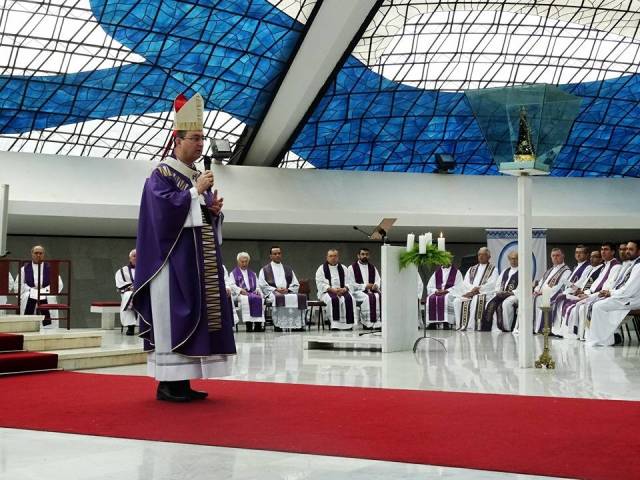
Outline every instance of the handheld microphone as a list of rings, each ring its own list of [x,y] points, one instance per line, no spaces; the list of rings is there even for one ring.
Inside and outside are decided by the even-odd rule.
[[[211,170],[212,159],[210,156],[206,155],[203,157],[204,170]]]

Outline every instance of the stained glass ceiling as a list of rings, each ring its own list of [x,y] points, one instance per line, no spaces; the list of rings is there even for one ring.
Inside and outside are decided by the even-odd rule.
[[[549,82],[583,98],[582,109],[551,174],[562,176],[640,176],[640,0],[473,1],[467,2],[388,0],[383,3],[294,140],[280,166],[343,169],[424,172],[434,171],[436,153],[452,154],[457,163],[456,174],[497,174],[462,91],[467,89]],[[316,2],[299,0],[205,1],[92,0],[6,1],[0,15],[0,148],[5,150],[148,159],[156,155],[166,140],[170,102],[177,93],[199,91],[207,100],[207,135],[229,138],[234,145],[246,126],[258,127],[304,33]]]

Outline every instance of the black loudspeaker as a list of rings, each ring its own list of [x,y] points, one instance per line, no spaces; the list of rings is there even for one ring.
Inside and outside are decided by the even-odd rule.
[[[437,153],[435,156],[436,164],[437,166],[436,173],[448,173],[456,167],[456,162],[452,155],[448,154],[444,154]]]

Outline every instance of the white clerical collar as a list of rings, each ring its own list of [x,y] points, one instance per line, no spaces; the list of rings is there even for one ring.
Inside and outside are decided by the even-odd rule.
[[[583,262],[578,263],[576,267],[577,268],[578,268],[585,264],[586,262],[587,264],[587,261],[583,261]]]
[[[359,259],[358,261],[359,265],[364,266],[368,266],[368,263],[362,263]]]
[[[337,268],[339,264],[333,265],[329,264],[327,265],[331,268]]]
[[[277,263],[272,261],[271,263],[272,267],[282,267],[282,263]]]
[[[518,267],[510,267],[511,272],[514,273],[518,271]]]
[[[162,161],[172,168],[188,178],[195,183],[195,181],[200,174],[200,172],[193,167],[193,168],[189,166],[177,159],[172,157],[168,157]]]

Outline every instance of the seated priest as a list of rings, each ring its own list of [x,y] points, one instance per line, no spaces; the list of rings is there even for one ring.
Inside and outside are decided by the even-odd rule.
[[[229,299],[232,311],[233,312],[234,326],[238,325],[240,319],[235,305],[236,299],[240,289],[236,286],[233,280],[226,267],[223,264],[223,269],[224,281],[226,290],[227,298]]]
[[[477,252],[478,263],[470,268],[466,273],[459,290],[460,294],[453,301],[456,323],[459,330],[466,330],[470,328],[473,330],[479,330],[481,326],[481,322],[485,307],[492,298],[494,293],[495,283],[498,277],[497,269],[490,263],[491,253],[487,247],[482,247]]]
[[[550,295],[551,299],[551,308],[549,320],[551,331],[551,335],[559,336],[561,324],[560,316],[563,302],[561,294],[568,283],[571,275],[571,270],[565,263],[565,259],[564,252],[558,248],[553,248],[550,255],[552,266],[546,270],[541,279],[533,290],[534,324],[534,333],[542,333],[544,322],[541,307],[543,289],[551,289]]]
[[[43,246],[37,245],[31,248],[32,261],[22,266],[20,275],[22,284],[20,288],[20,311],[22,315],[35,315],[37,312],[37,306],[49,303],[57,303],[56,296],[47,295],[50,291],[50,266],[48,262],[45,262],[45,250]],[[42,324],[44,328],[57,328],[57,324],[58,312],[54,311],[53,312],[45,311]],[[58,286],[59,290],[63,289],[62,277],[58,277]]]
[[[567,322],[572,326],[574,331],[577,330],[578,339],[584,339],[585,328],[587,320],[588,313],[592,304],[601,298],[599,293],[603,290],[610,290],[614,287],[622,267],[620,263],[615,257],[615,245],[610,242],[604,242],[600,248],[600,254],[603,262],[603,266],[596,279],[589,288],[585,287],[582,292],[577,293],[578,300],[570,314],[574,317]]]
[[[600,292],[601,299],[593,304],[590,323],[586,332],[586,343],[591,346],[609,346],[622,343],[621,335],[614,333],[631,310],[640,308],[640,262],[640,241],[631,241],[627,243],[626,258],[632,262],[631,267],[627,269],[624,275],[618,279],[613,288],[609,290],[604,290]]]
[[[355,325],[355,309],[356,303],[349,289],[349,284],[355,282],[349,278],[349,273],[348,269],[339,263],[339,254],[337,249],[330,249],[327,253],[325,262],[318,267],[315,278],[318,292],[317,295],[319,300],[323,301],[326,305],[327,317],[330,321],[331,330],[343,330],[352,329]]]
[[[517,292],[518,284],[518,255],[517,251],[513,250],[508,253],[508,259],[510,266],[503,271],[496,281],[495,288],[495,295],[488,303],[484,311],[481,329],[483,331],[495,331],[510,332],[514,330],[518,304]]]
[[[361,248],[359,251],[357,261],[348,267],[348,276],[353,282],[349,284],[349,288],[354,299],[360,303],[360,321],[365,329],[381,328],[381,313],[380,309],[381,301],[381,292],[380,288],[381,280],[380,275],[377,269],[369,260],[370,252],[368,248]]]
[[[259,273],[258,284],[265,299],[272,303],[272,317],[275,331],[286,329],[302,330],[307,303],[307,296],[299,293],[299,282],[291,267],[282,263],[282,248],[274,245],[270,250],[270,263],[264,266]]]
[[[249,268],[250,256],[247,252],[241,252],[237,254],[237,265],[231,272],[230,279],[236,288],[236,292],[235,299],[238,304],[241,318],[246,327],[247,332],[257,332],[264,331],[264,307],[262,293],[258,286],[258,281],[256,273]]]
[[[583,299],[587,297],[586,291],[593,287],[594,284],[604,269],[604,265],[601,254],[599,250],[595,250],[590,253],[590,267],[587,275],[583,275],[579,280],[571,284],[566,288],[564,293],[565,297],[563,304],[561,316],[562,320],[562,325],[560,334],[565,338],[572,338],[576,340],[578,332],[578,323],[576,305]]]
[[[455,325],[455,317],[453,305],[453,301],[463,283],[463,277],[460,271],[453,265],[447,266],[438,266],[430,277],[427,283],[426,291],[423,295],[423,287],[420,275],[418,275],[418,292],[421,302],[424,301],[425,309],[425,324],[428,329],[432,329],[437,328],[437,324],[441,323],[444,329],[452,329]]]
[[[119,269],[115,274],[115,285],[121,296],[120,319],[122,327],[126,327],[126,335],[131,336],[135,335],[135,327],[138,322],[138,318],[131,301],[135,276],[136,254],[136,250],[134,249],[129,252],[129,260],[128,264]]]

